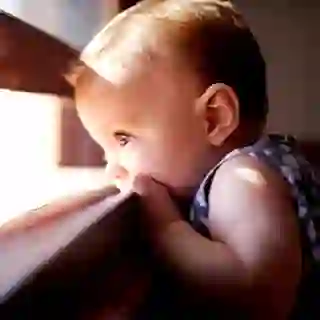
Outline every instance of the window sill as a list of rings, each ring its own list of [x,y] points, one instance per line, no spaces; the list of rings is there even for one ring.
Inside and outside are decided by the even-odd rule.
[[[78,168],[58,168],[45,171],[38,170],[34,172],[16,169],[14,173],[3,168],[0,171],[1,182],[0,183],[0,189],[2,194],[0,199],[2,208],[0,214],[0,226],[11,219],[27,211],[41,206],[60,197],[67,195],[71,195],[82,191],[91,190],[103,186],[105,183],[104,169]]]

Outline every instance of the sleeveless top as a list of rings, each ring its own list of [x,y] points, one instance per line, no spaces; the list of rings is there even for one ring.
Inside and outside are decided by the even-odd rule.
[[[316,305],[318,318],[320,313],[320,222],[320,180],[319,176],[315,170],[299,151],[295,141],[291,136],[269,135],[263,137],[252,145],[243,148],[237,149],[228,154],[207,174],[195,195],[189,218],[193,228],[205,236],[209,237],[209,233],[203,221],[208,217],[209,209],[208,198],[210,187],[216,172],[225,162],[239,155],[247,155],[255,158],[274,169],[283,177],[290,187],[300,228],[302,255],[303,262],[307,262],[312,266],[308,270],[304,267],[297,300],[298,308],[303,309],[314,307],[303,307],[299,301],[306,300],[314,300],[314,306]],[[299,311],[304,313],[301,318],[306,319],[306,311]],[[293,319],[300,319],[299,315],[297,317]],[[313,313],[316,309],[312,311],[307,311]]]

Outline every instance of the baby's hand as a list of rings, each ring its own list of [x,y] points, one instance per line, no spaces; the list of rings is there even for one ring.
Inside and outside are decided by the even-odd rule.
[[[181,216],[166,187],[160,184],[150,177],[141,175],[139,175],[134,179],[133,184],[133,191],[140,195],[142,203],[143,209],[143,215],[144,221],[151,230],[155,232],[161,231],[166,228],[172,223],[176,221],[181,220]]]

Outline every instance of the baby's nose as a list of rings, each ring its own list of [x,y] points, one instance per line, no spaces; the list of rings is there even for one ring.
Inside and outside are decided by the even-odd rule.
[[[126,180],[128,177],[128,171],[123,167],[119,165],[115,164],[111,164],[109,163],[106,167],[106,171],[107,179],[113,182],[115,182],[119,180]]]

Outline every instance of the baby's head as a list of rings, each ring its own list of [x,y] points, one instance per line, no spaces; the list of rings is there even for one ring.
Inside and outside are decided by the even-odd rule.
[[[225,153],[256,138],[265,121],[267,110],[265,75],[265,65],[257,43],[240,15],[227,0],[150,0],[142,2],[119,15],[96,36],[83,52],[82,59],[89,68],[82,68],[76,79],[76,102],[79,115],[90,134],[104,149],[111,178],[126,180],[140,173],[149,175],[178,194],[188,194],[194,190],[209,169],[217,163]]]

